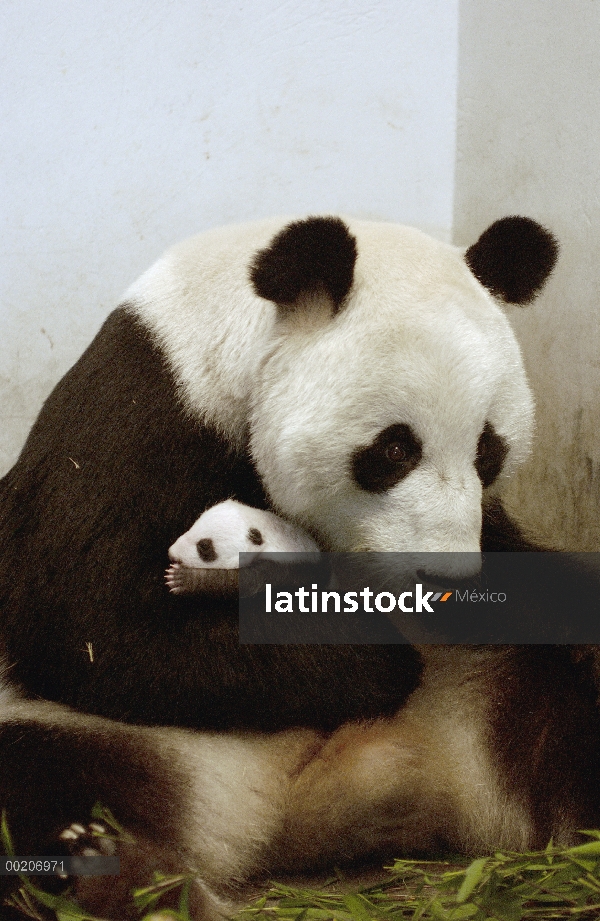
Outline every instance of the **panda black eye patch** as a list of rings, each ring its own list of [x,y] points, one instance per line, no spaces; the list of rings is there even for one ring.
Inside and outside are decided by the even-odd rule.
[[[508,450],[507,444],[502,437],[497,434],[490,423],[486,422],[478,442],[475,466],[479,477],[484,488],[489,487],[501,472]]]
[[[405,424],[394,424],[383,430],[370,445],[360,448],[353,453],[351,463],[353,479],[363,490],[370,492],[383,492],[393,487],[410,473],[418,464],[422,456],[422,444],[410,427]]]
[[[196,546],[199,558],[204,562],[214,562],[217,558],[217,554],[212,539],[208,538],[203,538],[197,542]]]

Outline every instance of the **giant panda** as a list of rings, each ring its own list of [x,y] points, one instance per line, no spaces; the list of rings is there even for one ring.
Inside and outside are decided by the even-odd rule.
[[[322,549],[362,551],[463,551],[533,549],[503,510],[496,490],[529,452],[534,406],[519,349],[503,306],[531,302],[553,269],[558,246],[550,233],[526,217],[496,221],[465,253],[407,227],[326,217],[262,222],[211,231],[173,248],[130,288],[95,340],[46,402],[17,463],[1,483],[0,512],[3,691],[0,700],[0,799],[19,854],[55,853],[58,843],[87,841],[91,809],[97,800],[112,811],[130,836],[119,843],[122,871],[118,881],[82,877],[74,883],[81,903],[109,918],[125,918],[128,889],[148,882],[154,869],[198,872],[191,908],[198,919],[223,914],[221,898],[260,872],[295,871],[388,855],[544,845],[551,836],[565,842],[600,818],[597,785],[600,750],[594,682],[588,655],[561,647],[239,646],[236,635],[236,608],[221,599],[170,595],[163,582],[168,547],[208,508],[229,498],[275,512],[309,532]],[[471,574],[451,562],[439,577],[460,579]]]

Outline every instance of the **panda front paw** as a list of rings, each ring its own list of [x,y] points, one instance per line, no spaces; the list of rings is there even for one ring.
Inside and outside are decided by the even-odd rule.
[[[234,595],[238,589],[238,580],[239,576],[238,569],[209,569],[195,568],[174,562],[165,572],[165,579],[166,585],[170,592],[176,594],[204,594],[220,596]]]
[[[177,563],[173,563],[170,567],[166,569],[165,578],[166,586],[171,593],[177,594],[186,593],[186,579],[183,577],[181,564]]]

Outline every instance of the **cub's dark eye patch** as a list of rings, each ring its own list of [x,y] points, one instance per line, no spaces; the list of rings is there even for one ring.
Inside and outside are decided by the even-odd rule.
[[[490,423],[486,422],[478,443],[475,464],[476,470],[484,488],[490,486],[501,472],[508,450],[508,446],[502,437],[497,434]]]
[[[217,554],[212,539],[208,538],[198,540],[196,545],[197,551],[200,558],[203,562],[214,562],[217,558]]]
[[[248,530],[248,540],[253,544],[259,546],[263,544],[263,538],[262,534],[259,529],[253,527]]]
[[[353,453],[351,463],[352,475],[356,483],[363,489],[370,492],[382,492],[393,487],[417,466],[422,456],[422,444],[409,426],[405,424],[397,424],[388,427],[379,434],[371,445],[361,448]]]

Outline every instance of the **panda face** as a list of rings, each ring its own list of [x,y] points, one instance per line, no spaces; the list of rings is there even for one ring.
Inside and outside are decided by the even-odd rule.
[[[189,530],[179,537],[169,549],[169,556],[172,562],[192,568],[223,569],[236,569],[239,565],[239,553],[256,554],[260,552],[264,541],[261,530],[255,525],[265,513],[250,509],[232,500],[228,500],[209,509],[195,522]]]
[[[274,508],[291,521],[308,529],[329,549],[397,551],[476,551],[479,547],[484,490],[494,490],[528,452],[532,428],[532,400],[515,337],[498,301],[526,304],[536,295],[553,267],[558,247],[550,233],[528,218],[510,217],[494,222],[465,253],[404,226],[317,217],[285,224],[278,220],[214,231],[176,247],[130,289],[127,299],[163,355],[186,415],[214,429],[234,450],[250,453]]]
[[[533,404],[515,337],[502,310],[476,280],[459,251],[406,228],[377,225],[349,225],[356,235],[358,252],[353,283],[340,310],[333,314],[327,293],[321,292],[319,309],[296,309],[280,317],[279,339],[263,367],[261,385],[253,404],[251,449],[258,469],[277,509],[312,530],[329,549],[433,552],[479,551],[483,492],[495,487],[528,452],[532,430]]]

